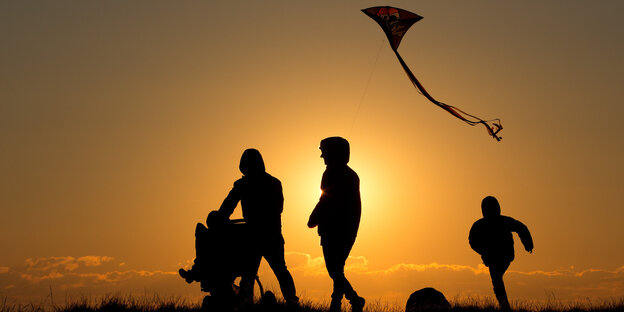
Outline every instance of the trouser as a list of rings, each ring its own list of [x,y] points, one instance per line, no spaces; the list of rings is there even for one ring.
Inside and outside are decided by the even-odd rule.
[[[490,263],[489,268],[490,275],[492,282],[495,295],[500,305],[501,309],[509,309],[510,305],[507,296],[503,280],[503,276],[510,264],[510,262],[504,262]]]
[[[337,241],[326,239],[322,241],[322,248],[326,266],[328,272],[333,281],[332,301],[339,301],[343,298],[343,294],[348,300],[351,300],[358,297],[358,296],[344,274],[344,270],[345,264],[354,243],[354,241],[350,240]]]
[[[249,299],[253,297],[254,280],[258,270],[262,257],[266,260],[274,273],[280,285],[280,288],[283,296],[286,301],[297,300],[295,285],[292,276],[288,270],[285,262],[284,251],[284,244],[278,241],[271,244],[262,244],[252,256],[250,263],[252,269],[249,274],[241,277],[241,284],[242,290]]]

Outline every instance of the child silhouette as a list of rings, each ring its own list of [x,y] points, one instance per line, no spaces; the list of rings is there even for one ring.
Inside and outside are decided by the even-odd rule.
[[[495,295],[502,310],[509,310],[510,307],[503,281],[503,276],[510,264],[514,259],[514,244],[512,232],[516,232],[519,236],[527,252],[532,253],[534,247],[531,235],[527,227],[522,223],[510,217],[502,215],[499,203],[495,197],[491,196],[486,196],[481,203],[483,217],[473,224],[469,234],[469,243],[472,249],[481,255],[483,262],[489,269]]]
[[[322,195],[309,218],[308,227],[313,228],[317,226],[328,273],[333,282],[333,292],[331,296],[330,312],[341,312],[341,303],[343,296],[351,302],[353,312],[361,312],[365,304],[365,299],[359,296],[345,276],[344,271],[345,264],[357,236],[361,215],[360,181],[358,176],[348,165],[350,154],[350,148],[347,140],[340,137],[330,137],[322,140],[320,144],[321,156],[324,160],[326,167],[321,183]]]

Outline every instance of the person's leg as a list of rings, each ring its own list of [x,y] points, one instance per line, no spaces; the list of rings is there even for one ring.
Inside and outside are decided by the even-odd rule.
[[[332,298],[330,308],[330,312],[340,311],[341,307],[341,301],[344,294],[343,285],[347,279],[344,275],[344,267],[345,263],[340,255],[340,250],[335,243],[331,243],[324,241],[322,247],[322,249],[327,270],[329,275],[333,282],[333,291],[331,297]]]
[[[261,253],[254,253],[250,255],[247,269],[245,270],[246,272],[241,276],[240,285],[240,291],[241,297],[248,301],[253,302],[254,288],[255,279],[262,257]]]
[[[283,296],[287,303],[294,304],[298,302],[298,298],[296,295],[296,291],[294,281],[286,265],[284,255],[284,246],[281,242],[277,242],[269,247],[267,249],[263,254],[269,265],[278,279]]]
[[[346,261],[345,254],[347,257],[349,253],[345,253],[344,247],[342,247],[338,244],[334,243],[326,243],[322,246],[326,267],[330,278],[332,278],[334,287],[332,295],[332,299],[341,300],[346,291],[351,287],[344,274],[344,268]]]
[[[337,311],[340,309],[340,303],[343,295],[350,301],[355,311],[362,308],[364,304],[364,299],[358,296],[344,274],[344,267],[353,243],[351,242],[325,242],[323,246],[323,252],[328,272],[333,281],[334,288],[332,295],[332,302],[330,309]]]
[[[200,281],[203,274],[203,262],[205,261],[209,239],[208,230],[202,223],[197,223],[195,231],[195,243],[196,257],[194,260],[194,264],[190,270],[186,270],[182,268],[179,269],[179,275],[186,280],[187,283],[190,283],[194,281]]]
[[[503,280],[503,276],[510,264],[509,262],[504,262],[500,263],[496,263],[490,264],[489,269],[495,295],[499,303],[501,309],[506,310],[510,310],[510,305],[507,296],[505,286]]]

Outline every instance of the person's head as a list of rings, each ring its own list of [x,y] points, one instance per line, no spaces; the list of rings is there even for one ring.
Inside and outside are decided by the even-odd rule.
[[[341,137],[330,137],[323,139],[320,143],[321,156],[324,160],[326,165],[345,165],[349,162],[350,150],[349,144],[347,140]]]
[[[499,203],[495,197],[491,196],[488,196],[483,199],[481,204],[482,212],[482,213],[485,218],[490,217],[499,216],[501,213],[501,209]]]
[[[224,225],[227,223],[228,218],[226,217],[221,213],[217,210],[216,210],[209,212],[206,223],[209,229],[219,229]]]
[[[266,171],[263,159],[259,151],[255,149],[248,149],[243,152],[241,158],[239,168],[242,174],[246,176],[251,176],[263,173]]]

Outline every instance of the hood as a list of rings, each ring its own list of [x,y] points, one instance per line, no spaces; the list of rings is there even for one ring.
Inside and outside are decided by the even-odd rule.
[[[239,168],[242,174],[246,176],[251,175],[255,175],[260,174],[265,172],[265,167],[263,159],[259,151],[255,149],[248,149],[244,151],[241,157]]]
[[[349,144],[347,140],[341,137],[329,137],[322,140],[319,147],[322,153],[320,157],[324,158],[327,164],[338,165],[346,165],[349,161],[350,153],[350,149]]]
[[[495,197],[491,196],[488,196],[483,199],[481,204],[482,212],[484,218],[499,216],[501,215],[501,209],[499,203]]]

